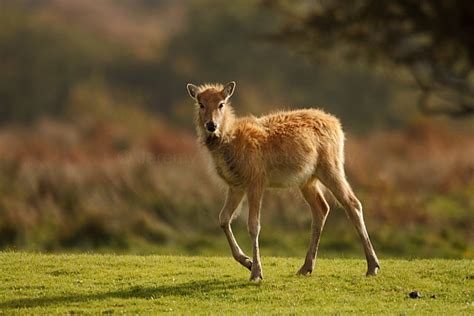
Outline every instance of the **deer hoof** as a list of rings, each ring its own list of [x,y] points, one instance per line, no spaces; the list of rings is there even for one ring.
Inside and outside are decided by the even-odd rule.
[[[377,266],[369,267],[367,271],[366,276],[376,276],[378,272],[379,268],[379,265],[375,265]]]
[[[252,282],[259,283],[262,279],[263,281],[263,278],[261,274],[257,274],[259,275],[251,275],[250,278],[250,282]]]
[[[254,269],[251,270],[250,281],[253,282],[260,282],[263,278],[260,266],[255,266]]]
[[[311,268],[309,268],[303,265],[299,270],[298,269],[297,275],[306,276],[312,275],[311,274],[313,269]]]
[[[251,271],[252,267],[252,262],[250,258],[246,256],[244,256],[240,261],[241,264],[249,270]]]

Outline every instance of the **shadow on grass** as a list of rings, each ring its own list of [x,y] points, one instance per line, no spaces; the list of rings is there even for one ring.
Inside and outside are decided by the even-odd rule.
[[[0,310],[6,308],[28,308],[84,302],[98,300],[98,301],[113,298],[129,299],[134,298],[156,299],[161,297],[172,296],[184,297],[199,294],[206,294],[241,288],[251,287],[256,285],[248,282],[238,281],[210,279],[212,280],[205,280],[182,283],[174,285],[167,285],[152,287],[143,287],[137,286],[126,289],[108,292],[91,294],[74,294],[58,296],[16,299],[3,302],[0,303]]]

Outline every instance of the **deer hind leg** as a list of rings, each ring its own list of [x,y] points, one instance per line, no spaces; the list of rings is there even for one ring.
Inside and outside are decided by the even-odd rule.
[[[229,187],[224,205],[219,215],[219,219],[220,225],[223,230],[225,234],[232,252],[234,259],[251,271],[252,266],[252,262],[249,257],[245,255],[239,246],[233,234],[231,227],[231,223],[235,212],[237,208],[243,199],[244,191],[236,189]]]
[[[299,270],[296,274],[303,275],[311,274],[313,270],[319,244],[320,237],[328,214],[330,209],[321,191],[317,185],[317,181],[310,181],[304,185],[301,189],[304,198],[309,205],[312,213],[311,239],[310,243],[303,266]]]
[[[342,166],[330,166],[326,168],[318,170],[318,177],[325,186],[329,189],[344,208],[353,223],[362,242],[368,266],[367,275],[376,275],[379,268],[379,262],[372,245],[366,228],[363,216],[362,206],[359,200],[357,199],[345,177],[344,171]]]

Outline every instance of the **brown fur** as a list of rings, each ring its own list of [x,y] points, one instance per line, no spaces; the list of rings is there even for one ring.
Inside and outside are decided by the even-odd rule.
[[[344,136],[339,119],[318,109],[306,109],[273,113],[265,116],[236,118],[229,101],[236,83],[230,83],[225,86],[208,84],[198,87],[188,84],[188,91],[196,101],[196,126],[199,140],[210,152],[216,171],[229,187],[227,199],[220,216],[221,224],[225,232],[235,258],[241,263],[252,270],[251,280],[262,279],[258,243],[260,206],[263,192],[266,187],[299,187],[312,210],[313,216],[312,239],[305,263],[298,273],[307,275],[312,271],[320,236],[329,208],[319,185],[318,180],[329,188],[338,200],[343,205],[356,226],[364,245],[368,263],[368,274],[376,274],[379,265],[363,223],[361,203],[356,198],[346,180],[344,173],[344,154],[343,150]],[[230,224],[235,209],[246,192],[249,202],[249,230],[254,243],[254,257],[252,262],[245,256],[236,243],[230,228]],[[210,122],[216,124],[218,129],[210,133],[205,126]]]

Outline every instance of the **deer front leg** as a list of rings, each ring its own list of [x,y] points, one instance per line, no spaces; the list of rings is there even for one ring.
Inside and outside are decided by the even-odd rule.
[[[263,193],[263,186],[251,186],[248,190],[247,194],[249,206],[248,223],[248,228],[251,239],[252,240],[253,258],[251,269],[250,281],[259,281],[263,278],[261,265],[259,248],[259,244],[258,240],[260,231],[260,211]]]
[[[225,234],[232,252],[234,259],[250,270],[252,266],[252,262],[249,257],[245,255],[239,246],[233,234],[231,227],[231,223],[235,212],[237,208],[241,202],[245,191],[229,187],[225,203],[220,213],[219,218],[220,225],[223,230]]]

